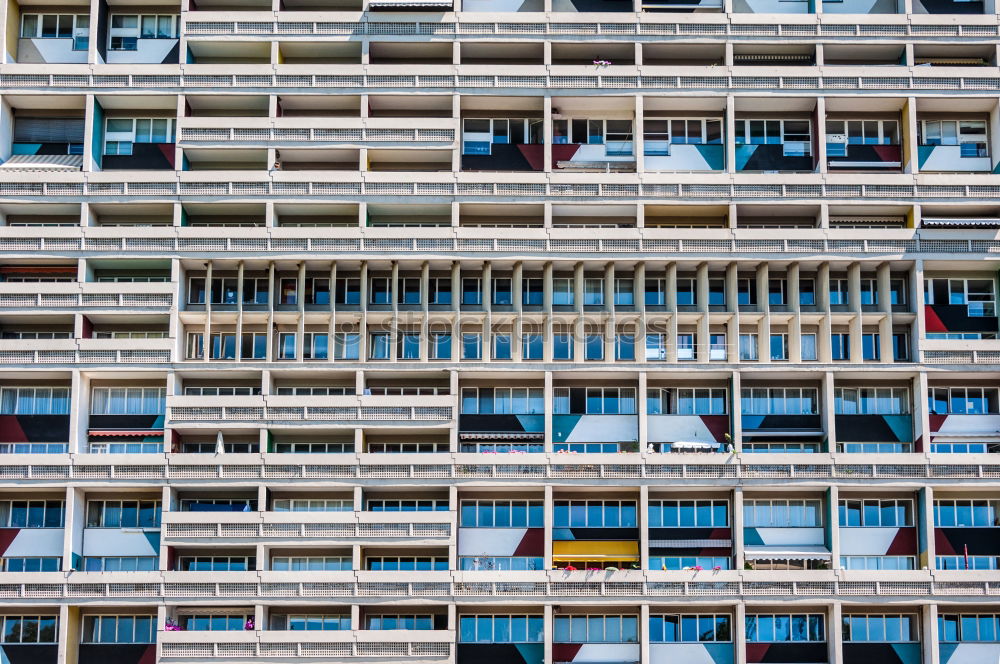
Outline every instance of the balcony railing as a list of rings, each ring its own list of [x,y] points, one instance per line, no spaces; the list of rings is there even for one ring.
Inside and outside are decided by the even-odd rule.
[[[455,139],[454,129],[366,128],[222,128],[199,127],[185,127],[180,130],[180,143],[207,142],[212,143],[221,142],[228,143],[253,144],[277,142],[318,142],[351,144],[385,142],[389,143],[402,142],[418,142],[453,143]]]
[[[414,420],[429,421],[452,420],[452,407],[430,406],[426,407],[384,406],[319,406],[287,407],[283,406],[253,407],[240,406],[236,407],[181,407],[176,406],[168,408],[167,421],[258,421],[273,420],[286,421],[290,420],[321,421],[409,421]]]
[[[253,479],[468,479],[515,480],[552,478],[569,480],[618,479],[728,480],[734,482],[750,479],[781,479],[811,481],[831,479],[856,480],[940,480],[944,482],[1000,479],[1000,463],[959,463],[952,454],[939,461],[915,461],[850,463],[820,458],[810,463],[792,463],[782,460],[764,463],[728,455],[698,455],[706,458],[693,463],[651,461],[636,453],[634,462],[610,462],[566,459],[566,455],[554,455],[550,462],[543,454],[540,459],[510,460],[493,458],[464,463],[445,462],[372,464],[346,460],[340,463],[326,462],[327,456],[313,455],[308,463],[303,463],[300,455],[295,455],[297,463],[281,463],[271,455],[270,463],[250,462],[256,455],[238,455],[240,460],[229,463],[214,457],[203,464],[193,464],[187,454],[182,461],[167,460],[154,464],[129,454],[128,463],[117,464],[69,461],[54,454],[51,463],[8,463],[0,466],[0,481],[45,481],[74,479],[82,481],[173,479],[216,479],[242,481]],[[427,455],[450,459],[451,455]]]
[[[161,645],[161,659],[184,658],[240,658],[259,657],[302,658],[317,657],[331,658],[352,657],[388,657],[449,658],[451,653],[451,644],[444,642],[362,642],[266,642],[249,641],[227,642],[197,642],[173,643],[168,640]],[[297,638],[308,639],[308,634],[299,632]],[[225,639],[225,635],[212,633],[214,638]]]
[[[311,538],[339,539],[423,538],[446,538],[450,536],[450,524],[446,523],[256,523],[181,523],[163,523],[163,535],[166,540],[212,538],[265,538],[288,539]]]

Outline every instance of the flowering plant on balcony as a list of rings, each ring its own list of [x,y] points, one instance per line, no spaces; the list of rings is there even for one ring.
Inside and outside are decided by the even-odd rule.
[[[255,622],[253,618],[248,618],[246,622],[245,621],[244,629],[248,631],[251,631],[255,629]]]
[[[700,565],[696,565],[689,568],[689,569],[693,571],[702,571],[703,569],[704,568]]]
[[[721,565],[716,565],[718,566],[713,567],[713,571],[721,571],[722,567]]]
[[[577,569],[575,566],[571,565],[567,565],[567,566],[563,568],[566,571],[577,571]]]
[[[164,631],[183,631],[182,627],[175,622],[172,618],[166,618],[164,626]]]
[[[593,60],[593,64],[598,68],[610,66],[612,63],[612,61],[601,58],[597,58]]]

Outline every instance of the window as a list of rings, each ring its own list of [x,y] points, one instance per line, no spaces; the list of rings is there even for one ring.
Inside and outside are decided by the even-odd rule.
[[[987,570],[994,571],[1000,569],[1000,557],[991,555],[971,555],[967,556],[963,555],[936,556],[936,568],[944,570]]]
[[[138,39],[174,39],[178,37],[177,27],[178,17],[174,15],[140,15],[114,14],[111,18],[111,27],[109,37],[109,50],[115,50],[134,51],[138,49]]]
[[[739,359],[742,361],[754,361],[758,360],[758,335],[754,333],[748,334],[739,334]]]
[[[511,337],[509,334],[493,334],[493,360],[509,360],[512,358]]]
[[[277,358],[281,360],[296,360],[296,333],[290,332],[280,332],[278,335],[278,347]]]
[[[866,333],[862,335],[862,351],[863,360],[868,361],[877,361],[881,359],[880,340],[880,335],[876,333]]]
[[[99,615],[97,616],[84,616],[82,643],[101,643],[105,644],[120,643],[140,643],[147,644],[155,642],[156,630],[156,615]]]
[[[248,622],[254,618],[252,613],[213,613],[209,614],[179,614],[179,624],[186,631],[244,631]]]
[[[945,528],[973,527],[977,528],[1000,527],[1000,500],[935,500],[934,511],[935,526]]]
[[[712,556],[676,555],[674,556],[650,556],[650,569],[669,570],[675,571],[682,570],[690,570],[696,567],[704,569],[730,569],[730,558],[725,556]]]
[[[742,414],[769,415],[808,415],[817,413],[817,390],[813,388],[743,388],[741,394]]]
[[[915,560],[913,556],[841,556],[840,561],[840,565],[843,569],[858,570],[910,570],[915,569]]]
[[[773,361],[780,361],[788,359],[787,347],[787,334],[770,334],[770,359]]]
[[[746,640],[751,643],[800,642],[825,642],[824,616],[820,614],[758,614],[746,616]]]
[[[460,515],[460,528],[544,528],[544,509],[542,501],[514,500],[483,500],[461,500]]]
[[[543,303],[543,280],[540,278],[524,278],[522,281],[522,304],[529,306],[541,306]]]
[[[578,144],[605,145],[605,156],[627,156],[633,153],[632,136],[632,120],[576,119],[558,119],[553,121],[553,144]]]
[[[647,333],[645,337],[645,360],[659,360],[661,361],[666,359],[666,335],[657,333]]]
[[[664,119],[648,118],[644,122],[644,154],[650,156],[669,156],[671,144],[718,144],[722,142],[722,119],[678,118]]]
[[[465,305],[480,305],[482,302],[481,280],[477,278],[462,278],[462,298],[461,303]]]
[[[252,556],[183,556],[179,558],[178,571],[211,571],[215,572],[234,571],[252,571],[256,569],[256,558]]]
[[[64,502],[57,500],[6,500],[0,502],[0,527],[7,528],[62,528],[64,517]]]
[[[422,630],[445,629],[447,616],[443,614],[432,615],[428,614],[407,615],[389,614],[366,616],[365,629],[374,630]]]
[[[7,572],[56,572],[60,571],[62,561],[62,557],[2,557],[2,571]]]
[[[691,361],[695,360],[696,344],[696,335],[689,333],[679,333],[677,337],[676,351],[678,360],[686,360]]]
[[[899,137],[898,123],[894,120],[826,120],[827,154],[831,157],[847,156],[847,145],[851,144],[864,145],[899,145]]]
[[[452,284],[450,278],[430,278],[428,286],[429,288],[429,304],[436,305],[447,305],[452,304]]]
[[[604,304],[604,280],[599,278],[586,278],[584,281],[584,306],[600,306]]]
[[[420,332],[402,332],[397,335],[398,351],[397,357],[402,360],[416,360],[420,358]]]
[[[815,279],[799,279],[799,303],[803,306],[813,306],[816,304],[815,293]]]
[[[939,642],[1000,642],[1000,615],[994,614],[938,614]]]
[[[665,306],[665,279],[645,279],[644,299],[646,306]]]
[[[73,51],[86,51],[89,46],[89,14],[23,14],[20,38],[62,38],[73,39]]]
[[[56,643],[58,636],[58,616],[54,615],[38,616],[23,616],[10,615],[2,617],[3,621],[2,638],[0,642],[7,644],[28,643]]]
[[[671,528],[675,527],[686,528],[700,527],[729,528],[728,505],[727,500],[651,500],[648,505],[649,527],[658,527]]]
[[[1000,395],[997,388],[964,388],[960,387],[946,388],[928,388],[929,411],[934,414],[995,414],[1000,412]]]
[[[371,304],[382,305],[388,305],[392,303],[391,297],[392,283],[392,279],[387,277],[375,277],[370,279],[370,293],[369,298]]]
[[[448,557],[432,556],[423,557],[409,556],[380,556],[376,557],[365,557],[365,569],[373,571],[446,571],[449,567]]]
[[[366,503],[365,508],[367,511],[384,512],[414,512],[449,511],[449,503],[448,499],[370,499]]]
[[[938,146],[957,145],[960,149],[960,156],[967,158],[985,158],[990,156],[988,147],[986,121],[924,120],[919,123],[921,144]]]
[[[617,334],[615,337],[615,359],[621,361],[635,361],[635,340],[634,335],[628,334]]]
[[[482,335],[479,333],[464,333],[462,336],[462,359],[467,360],[479,360],[482,356]]]
[[[604,358],[604,336],[599,335],[587,335],[585,338],[585,360],[590,361],[602,361]]]
[[[544,388],[529,388],[509,387],[507,388],[462,388],[462,397],[461,414],[544,414]]]
[[[368,443],[368,452],[373,453],[426,453],[449,452],[449,445],[447,442],[428,442],[424,443]]]
[[[398,304],[411,305],[419,305],[421,301],[420,283],[421,279],[418,277],[407,277],[398,279],[398,289],[397,298]]]
[[[822,505],[820,500],[793,499],[757,499],[745,501],[744,506],[744,527],[776,528],[822,527],[823,523],[822,514]]]
[[[296,631],[342,631],[351,629],[351,619],[349,614],[272,614],[270,618],[270,629],[281,631],[291,630]]]
[[[840,527],[913,527],[912,501],[908,500],[878,499],[865,499],[861,500],[841,499],[838,506],[839,521]]]
[[[91,415],[119,415],[152,414],[158,415],[165,413],[165,388],[137,387],[112,387],[108,388],[94,388],[92,394]]]
[[[493,144],[537,144],[542,142],[542,123],[541,119],[473,118],[464,118],[463,123],[463,142],[462,147],[464,155],[490,155]]]
[[[903,387],[893,388],[834,388],[835,414],[909,414],[909,393],[908,388]]]
[[[634,283],[632,278],[615,278],[614,304],[617,306],[630,306],[634,304]]]
[[[849,303],[849,287],[847,279],[830,279],[829,284],[830,291],[829,295],[830,299],[830,304],[834,306],[847,306]]]
[[[850,359],[850,335],[847,333],[831,333],[831,356],[833,361],[846,361]]]
[[[544,340],[542,335],[538,334],[527,334],[522,336],[522,359],[527,360],[543,360]]]
[[[677,283],[676,298],[678,306],[693,306],[697,305],[697,286],[696,279],[692,278],[678,278]]]
[[[554,619],[554,631],[553,642],[558,643],[638,643],[638,620],[636,616],[618,615],[588,615],[556,615]]]
[[[272,571],[350,571],[352,567],[352,561],[350,556],[300,556],[292,557],[278,556],[272,558],[271,567]]]
[[[784,146],[783,155],[808,157],[811,153],[811,124],[809,120],[737,120],[735,125],[736,129],[735,145],[749,145],[780,144]]]
[[[593,528],[637,528],[636,501],[602,500],[555,500],[553,522],[556,528],[588,527]]]
[[[90,500],[87,504],[87,528],[159,528],[161,519],[161,509],[159,501],[113,500]]]
[[[571,334],[557,333],[553,335],[553,360],[572,361],[574,356],[574,340]]]
[[[84,561],[84,571],[155,571],[158,567],[158,556],[111,556],[109,557],[85,557]]]
[[[544,631],[544,617],[540,615],[462,615],[459,619],[459,643],[542,643]]]
[[[155,144],[169,144],[174,142],[175,128],[175,120],[167,118],[107,118],[106,123],[104,150],[104,155],[132,155],[134,143]]]
[[[276,499],[272,501],[272,510],[276,512],[348,512],[354,510],[354,506],[353,499]]]
[[[647,413],[653,415],[727,415],[727,390],[723,388],[653,388],[647,390]]]
[[[973,454],[1000,453],[1000,443],[943,443],[931,442],[931,453],[962,454]]]
[[[649,629],[650,641],[655,643],[706,642],[722,641],[727,642],[732,640],[729,614],[709,614],[705,615],[689,614],[672,615],[649,615]]]
[[[491,556],[482,555],[478,556],[460,556],[458,560],[459,569],[466,571],[488,570],[493,571],[534,571],[544,569],[543,557],[537,556]]]
[[[607,388],[554,388],[554,414],[635,414],[635,389],[631,388],[605,387]]]
[[[387,332],[383,333],[372,333],[370,336],[370,344],[369,357],[373,360],[385,360],[390,359],[391,347],[391,335]]]
[[[337,278],[335,284],[335,290],[334,294],[335,300],[335,304],[344,305],[360,305],[360,280],[356,278]]]
[[[306,332],[303,336],[303,359],[308,360],[324,360],[328,358],[328,350],[329,336],[325,333],[318,333]]]
[[[283,442],[274,444],[274,452],[279,453],[318,453],[322,454],[331,453],[354,453],[354,442],[348,443],[322,442]]]
[[[574,278],[553,278],[553,306],[572,306],[575,302]]]
[[[800,353],[802,361],[815,361],[818,359],[817,350],[817,335],[814,333],[803,333],[800,337]]]
[[[968,317],[996,317],[994,289],[993,279],[949,279],[947,280],[927,280],[925,284],[925,299],[927,304],[966,305]],[[936,287],[936,282],[946,281],[947,289]],[[942,296],[946,293],[948,302],[937,302],[938,296]]]
[[[65,415],[69,414],[69,402],[70,392],[69,388],[29,387],[5,387],[0,390],[0,414],[5,415]]]
[[[334,359],[341,360],[359,360],[360,336],[358,333],[354,333],[338,332],[333,334],[333,345]]]
[[[493,281],[492,304],[500,306],[508,306],[513,303],[512,280],[509,278],[495,278]]]

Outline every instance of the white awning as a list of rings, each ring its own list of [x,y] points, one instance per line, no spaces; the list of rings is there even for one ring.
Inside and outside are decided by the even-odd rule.
[[[730,548],[732,544],[731,539],[720,539],[716,540],[706,539],[664,539],[662,540],[649,540],[649,547],[654,548]]]
[[[0,169],[31,171],[78,171],[82,169],[83,155],[14,155],[0,165]]]
[[[745,558],[750,559],[774,559],[805,560],[831,560],[831,552],[824,547],[820,546],[798,545],[777,545],[775,546],[745,546]]]
[[[744,429],[743,434],[745,438],[759,438],[800,437],[809,437],[816,438],[824,436],[823,430],[811,429],[775,429],[764,429],[748,430]]]
[[[954,432],[932,433],[931,436],[932,441],[941,443],[948,442],[1000,442],[1000,432],[993,431],[987,432]]]
[[[710,449],[714,450],[719,448],[720,444],[718,443],[714,443],[694,441],[680,441],[676,442],[670,443],[670,447],[672,450],[693,449],[699,450],[702,449]]]

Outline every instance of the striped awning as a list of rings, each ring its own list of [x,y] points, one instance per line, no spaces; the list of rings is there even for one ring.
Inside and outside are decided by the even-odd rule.
[[[0,165],[0,169],[31,171],[78,171],[82,169],[83,155],[44,155],[36,154],[34,155],[14,155]]]
[[[832,553],[823,546],[795,545],[782,545],[780,546],[745,546],[745,555],[746,559],[809,560],[829,560]]]
[[[1000,228],[1000,218],[924,218],[921,222],[921,226],[932,228],[940,227],[963,228]]]
[[[164,433],[163,429],[127,430],[100,429],[98,430],[89,430],[88,435],[94,437],[143,437],[162,436]]]

